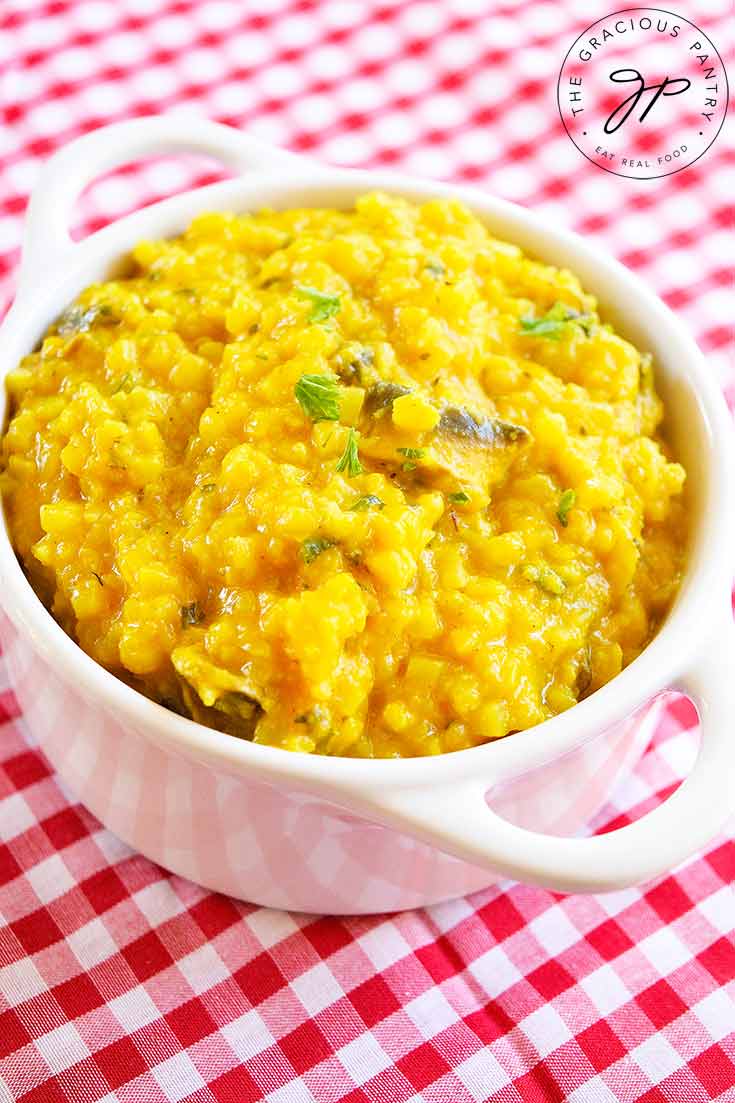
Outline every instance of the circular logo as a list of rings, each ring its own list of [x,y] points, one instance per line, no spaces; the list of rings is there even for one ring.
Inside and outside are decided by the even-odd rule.
[[[728,83],[722,59],[707,34],[687,19],[663,9],[642,7],[617,11],[592,24],[575,40],[563,61],[557,87],[558,108],[568,135],[583,155],[597,166],[617,175],[644,180],[676,173],[696,161],[714,141],[723,124],[728,104]]]

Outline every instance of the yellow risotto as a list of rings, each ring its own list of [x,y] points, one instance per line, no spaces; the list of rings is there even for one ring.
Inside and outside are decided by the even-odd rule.
[[[462,204],[441,199],[418,205],[377,192],[362,196],[351,211],[314,209],[202,214],[175,240],[139,242],[125,276],[87,288],[7,380],[12,408],[3,443],[3,490],[12,539],[33,586],[67,632],[103,666],[166,707],[243,738],[296,751],[371,757],[425,755],[466,748],[530,726],[561,712],[612,678],[646,646],[668,608],[679,582],[685,541],[684,474],[656,433],[662,414],[649,359],[599,320],[595,303],[572,273],[531,260],[513,245],[494,238]]]

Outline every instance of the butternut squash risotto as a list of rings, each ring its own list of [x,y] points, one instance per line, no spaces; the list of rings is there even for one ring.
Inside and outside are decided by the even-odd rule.
[[[466,748],[526,728],[569,708],[617,674],[651,640],[677,589],[685,540],[684,473],[656,432],[662,416],[649,358],[599,320],[595,301],[571,273],[531,260],[514,245],[495,239],[462,204],[441,199],[417,205],[377,192],[362,196],[351,211],[312,209],[202,214],[175,240],[139,242],[125,276],[86,288],[7,380],[12,410],[3,443],[5,504],[14,546],[34,588],[66,631],[98,662],[158,703],[234,735],[296,751],[369,757],[416,756]]]

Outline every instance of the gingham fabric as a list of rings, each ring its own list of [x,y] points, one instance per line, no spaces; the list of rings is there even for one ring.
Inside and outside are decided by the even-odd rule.
[[[735,1097],[735,844],[728,835],[656,885],[599,897],[563,897],[512,883],[422,912],[354,920],[292,916],[233,902],[174,877],[124,847],[66,793],[26,734],[11,693],[0,698],[0,1101],[30,1103],[213,1103],[377,1103],[501,1101],[505,1103],[686,1103]],[[454,0],[379,4],[368,0],[207,0],[4,0],[0,7],[0,290],[10,297],[25,204],[42,160],[68,139],[106,122],[159,111],[210,117],[248,129],[260,138],[338,164],[368,166],[389,163],[414,174],[461,180],[530,206],[594,239],[644,276],[685,320],[725,385],[732,310],[732,204],[735,152],[726,131],[702,159],[681,174],[642,183],[606,174],[585,161],[564,134],[555,105],[556,75],[567,48],[583,28],[617,6],[609,0]],[[655,806],[687,772],[695,754],[694,710],[683,700],[668,707],[649,752],[592,827],[608,830]],[[165,160],[127,168],[90,189],[79,218],[87,230],[143,203],[212,177],[211,165]],[[703,27],[726,57],[735,36],[730,0],[677,0],[676,10]]]

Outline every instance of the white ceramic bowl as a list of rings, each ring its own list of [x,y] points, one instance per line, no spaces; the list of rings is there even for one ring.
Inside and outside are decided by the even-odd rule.
[[[602,891],[642,882],[669,869],[712,838],[735,808],[735,687],[730,589],[733,546],[731,425],[721,394],[694,343],[669,310],[631,273],[588,243],[507,202],[464,188],[421,182],[383,171],[358,172],[329,169],[266,147],[231,129],[210,123],[159,117],[119,124],[81,138],[50,159],[31,200],[17,298],[0,331],[1,366],[5,372],[34,347],[49,324],[83,287],[107,276],[138,239],[176,234],[200,210],[350,204],[358,194],[375,187],[414,198],[449,194],[460,198],[497,234],[545,260],[571,267],[601,302],[603,314],[637,345],[653,352],[675,450],[687,467],[693,534],[686,577],[668,621],[646,650],[620,676],[566,713],[502,741],[433,758],[367,761],[303,755],[251,744],[195,724],[147,700],[100,667],[69,639],[38,600],[19,567],[4,527],[0,535],[2,641],[10,676],[28,727],[71,790],[117,835],[157,862],[205,886],[267,905],[314,912],[355,913],[408,908],[460,895],[507,876],[567,891]],[[641,752],[657,711],[649,702],[667,688],[684,689],[696,702],[704,728],[699,755],[690,776],[667,801],[633,825],[593,838],[570,838],[604,802],[617,778]],[[76,245],[67,232],[72,205],[84,186],[102,172],[138,157],[180,151],[212,154],[236,172],[238,178],[171,198],[120,220]]]

